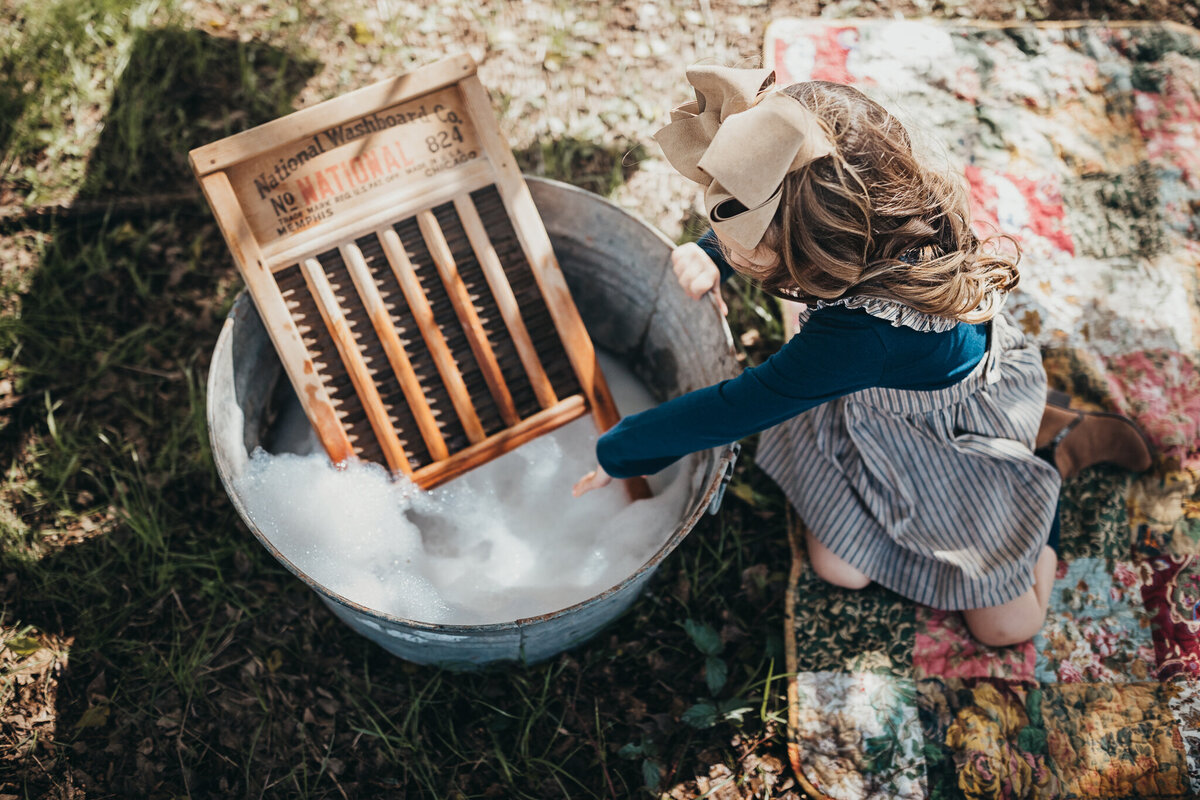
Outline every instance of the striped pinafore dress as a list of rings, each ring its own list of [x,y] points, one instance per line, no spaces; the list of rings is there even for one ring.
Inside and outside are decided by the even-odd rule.
[[[1047,539],[1056,510],[1060,479],[1057,469],[1032,453],[1046,398],[1046,378],[1039,351],[1015,326],[999,315],[989,323],[986,354],[967,377],[948,388],[928,391],[868,388],[820,405],[762,433],[756,462],[779,485],[817,540],[876,582],[919,603],[948,611],[988,607],[1014,600],[1032,586],[1032,568]],[[958,322],[927,315],[892,301],[856,298],[819,305],[843,304],[918,330],[945,331]],[[800,313],[801,327],[813,311]]]

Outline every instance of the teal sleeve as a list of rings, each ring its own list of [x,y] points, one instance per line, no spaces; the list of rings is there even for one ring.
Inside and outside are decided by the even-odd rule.
[[[600,438],[597,445],[598,462],[608,474],[619,478],[656,473],[688,453],[726,444],[767,428],[819,404],[878,383],[887,359],[887,349],[874,326],[863,322],[861,314],[815,313],[804,329],[761,365],[743,371],[738,377],[685,394],[655,408],[627,417]]]
[[[765,429],[829,400],[873,386],[910,390],[934,390],[950,386],[966,377],[985,355],[988,326],[960,324],[945,332],[923,332],[892,324],[861,311],[832,306],[812,313],[802,330],[768,360],[732,379],[688,393],[653,409],[626,418],[599,439],[596,450],[600,465],[615,478],[655,473],[688,453],[723,445]]]

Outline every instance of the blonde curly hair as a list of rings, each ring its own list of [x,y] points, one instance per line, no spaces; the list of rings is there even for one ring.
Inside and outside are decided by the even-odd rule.
[[[781,90],[808,107],[821,119],[836,151],[788,174],[783,183],[780,208],[761,245],[781,256],[773,267],[741,270],[771,293],[809,302],[852,296],[875,297],[898,301],[924,313],[974,323],[988,320],[998,312],[1004,298],[1018,283],[1019,245],[1006,234],[979,240],[971,230],[968,198],[962,181],[925,167],[914,154],[908,132],[888,111],[854,87],[823,81],[796,83]],[[995,248],[999,240],[1010,240],[1016,252],[1010,256]]]

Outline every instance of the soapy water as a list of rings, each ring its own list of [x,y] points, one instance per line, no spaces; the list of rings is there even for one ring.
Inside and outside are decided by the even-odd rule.
[[[392,479],[380,465],[357,462],[334,469],[295,400],[282,411],[269,439],[275,455],[258,447],[234,485],[256,527],[290,563],[328,590],[370,609],[413,621],[471,625],[513,621],[566,608],[615,586],[646,563],[678,526],[694,472],[685,461],[649,478],[654,497],[631,503],[620,480],[575,499],[570,492],[574,482],[595,466],[596,427],[589,414],[430,491],[422,491],[405,478]],[[647,390],[618,362],[601,354],[601,365],[621,413],[633,413],[655,405]]]

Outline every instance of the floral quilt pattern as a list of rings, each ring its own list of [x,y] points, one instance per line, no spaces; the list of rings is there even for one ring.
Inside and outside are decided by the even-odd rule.
[[[925,21],[784,19],[768,28],[765,54],[780,83],[814,79],[852,83],[886,105],[945,162],[961,169],[969,190],[978,234],[1009,233],[1020,243],[1022,279],[1007,312],[1041,347],[1051,386],[1070,393],[1074,407],[1119,412],[1136,419],[1156,448],[1154,467],[1142,476],[1099,465],[1064,483],[1060,563],[1046,625],[1030,643],[995,649],[974,642],[958,615],[917,606],[876,586],[856,593],[823,584],[805,562],[799,524],[795,527],[789,665],[793,678],[789,725],[792,765],[809,790],[836,800],[875,798],[1114,799],[1200,797],[1200,31],[1172,24],[957,25]]]

